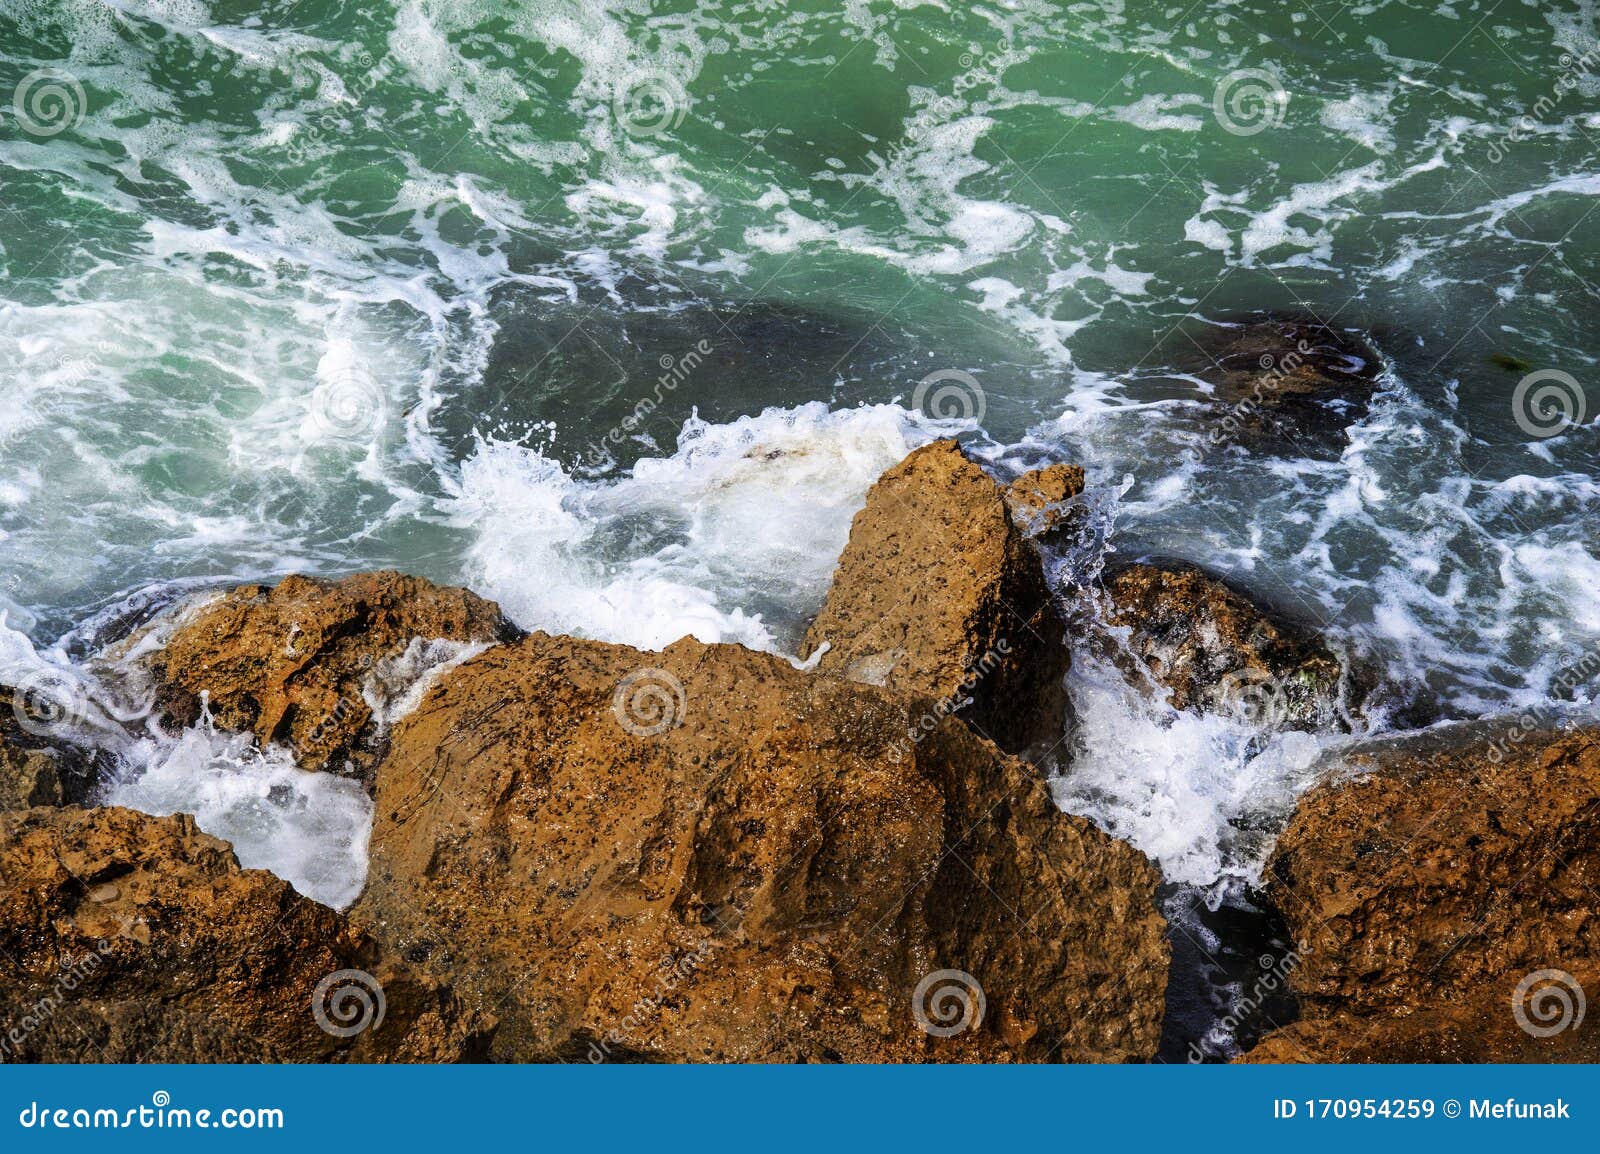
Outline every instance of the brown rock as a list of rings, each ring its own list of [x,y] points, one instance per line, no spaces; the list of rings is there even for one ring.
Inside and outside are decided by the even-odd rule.
[[[1566,1029],[1545,1039],[1531,1036],[1517,1025],[1511,1009],[1516,977],[1507,989],[1487,988],[1466,1005],[1431,1004],[1399,1014],[1373,1017],[1340,1013],[1292,1024],[1271,1033],[1237,1061],[1254,1064],[1417,1063],[1594,1063],[1600,1055],[1593,1028]],[[1593,990],[1600,971],[1583,974],[1582,988]],[[1550,1011],[1558,1016],[1561,1010],[1551,994]]]
[[[0,970],[6,995],[0,1021],[0,1060],[37,1062],[456,1061],[482,1052],[487,1032],[453,997],[384,956],[370,939],[350,928],[342,915],[300,896],[269,873],[241,870],[227,844],[198,832],[189,817],[156,818],[123,809],[40,809],[0,814]],[[360,970],[381,985],[385,1014],[360,1033],[341,1038],[318,1026],[312,1000],[322,980],[343,970]],[[360,1021],[356,998],[324,1000],[329,1024],[347,1030]]]
[[[1070,659],[1038,556],[1009,518],[1001,487],[948,439],[919,448],[878,480],[855,519],[826,604],[806,635],[804,650],[812,654],[826,642],[830,647],[820,660],[820,672],[934,698],[960,708],[960,716],[1007,751],[1018,752],[1037,742],[1057,743],[1063,736],[1067,706],[1063,681]]]
[[[1153,897],[1159,875],[1141,853],[1057,809],[1032,771],[948,717],[921,728],[928,700],[801,672],[773,656],[685,639],[660,653],[540,634],[489,651],[443,676],[396,730],[378,771],[370,885],[351,917],[499,1011],[498,1059],[783,1061],[1018,1060],[1124,1061],[1150,1058],[1159,1036],[1169,952]],[[987,1009],[972,1027],[947,1038],[924,1034],[912,1013],[918,983],[939,970],[962,970],[981,986]],[[957,1005],[927,993],[934,1026]]]
[[[1575,990],[1600,991],[1600,922],[1594,915],[1600,883],[1600,731],[1590,729],[1532,734],[1502,726],[1468,725],[1436,730],[1412,740],[1373,743],[1301,800],[1268,865],[1269,893],[1309,953],[1290,978],[1302,1005],[1303,1022],[1272,1035],[1251,1058],[1384,1061],[1432,1060],[1497,1061],[1595,1060],[1600,1054],[1600,1027],[1586,1018],[1543,1037],[1524,1028],[1513,1004],[1537,1031],[1560,1022],[1562,993],[1576,1007]]]
[[[1302,451],[1327,450],[1346,441],[1346,429],[1366,416],[1381,367],[1381,358],[1365,339],[1351,331],[1332,328],[1311,318],[1271,317],[1223,327],[1210,326],[1183,339],[1183,344],[1201,350],[1203,360],[1192,369],[1213,385],[1214,422],[1208,436],[1213,444],[1247,442],[1254,447],[1273,447],[1275,442]]]
[[[1266,728],[1317,728],[1340,722],[1341,663],[1314,633],[1266,611],[1216,577],[1186,563],[1139,563],[1110,566],[1103,580],[1104,614],[1108,623],[1133,630],[1128,643],[1155,681],[1170,690],[1173,708],[1233,713]]]
[[[192,724],[199,717],[201,694],[208,694],[212,718],[224,730],[253,731],[260,742],[276,741],[292,747],[302,768],[364,773],[372,763],[372,710],[363,692],[379,663],[398,658],[418,639],[486,643],[508,639],[517,633],[494,604],[462,589],[438,586],[421,579],[384,570],[331,581],[290,576],[275,587],[244,585],[182,618],[167,644],[153,659],[163,686],[161,703],[166,717],[180,725]]]
[[[0,684],[0,811],[20,809],[43,805],[62,805],[85,800],[97,782],[104,759],[102,755],[23,727],[13,706],[14,689]]]
[[[26,809],[35,806],[58,806],[66,803],[60,764],[57,756],[49,751],[20,749],[8,746],[0,746],[0,810]]]
[[[1019,477],[1005,490],[1004,499],[1014,522],[1030,537],[1049,533],[1065,524],[1068,519],[1068,511],[1061,506],[1084,491],[1085,476],[1082,467],[1058,463],[1038,469],[1032,470]]]

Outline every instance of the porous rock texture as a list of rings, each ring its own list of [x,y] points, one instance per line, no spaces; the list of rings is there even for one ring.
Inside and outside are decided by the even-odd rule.
[[[1132,630],[1127,644],[1156,683],[1170,691],[1169,703],[1176,709],[1232,713],[1266,728],[1317,728],[1340,722],[1342,663],[1313,631],[1262,608],[1215,576],[1185,562],[1159,561],[1109,565],[1103,579],[1104,617],[1110,624]]]
[[[415,641],[440,639],[464,643],[493,643],[519,635],[494,604],[468,591],[389,571],[378,571],[329,581],[291,575],[274,587],[246,584],[181,616],[166,643],[153,657],[163,714],[172,724],[190,725],[198,718],[205,693],[214,722],[224,730],[253,732],[260,743],[276,741],[292,749],[301,768],[365,775],[373,761],[373,712],[365,690],[378,663],[398,659]]]
[[[1009,516],[1004,490],[950,439],[917,449],[878,479],[854,521],[827,600],[804,639],[804,653],[813,654],[826,643],[818,668],[822,673],[942,700],[959,709],[959,716],[1009,752],[1020,752],[1037,743],[1054,746],[1063,736],[1067,706],[1063,682],[1069,663],[1063,626],[1046,583],[1039,555]]]
[[[1023,473],[1004,490],[1004,500],[1014,522],[1030,537],[1046,535],[1068,523],[1071,509],[1065,503],[1084,493],[1085,475],[1082,467],[1063,463],[1055,463]]]
[[[55,738],[46,731],[24,725],[22,719],[32,716],[26,705],[15,701],[15,689],[0,684],[0,812],[40,805],[61,805],[84,800],[91,794],[104,766],[104,758],[95,752]]]
[[[263,871],[240,869],[228,844],[199,832],[188,816],[155,817],[120,808],[39,808],[0,814],[0,987],[7,993],[0,1011],[0,1060],[33,1062],[458,1061],[483,1053],[490,1019],[464,1010],[456,998],[384,955],[371,939],[352,929],[341,914],[296,894],[288,884]],[[385,1013],[345,1038],[321,1028],[312,1001],[323,979],[351,968],[365,972],[381,987]],[[354,994],[337,994],[348,982],[336,982],[324,998],[325,1016],[336,1029],[349,1029],[362,1020]]]
[[[499,1015],[495,1056],[519,1060],[910,1061],[933,1060],[1118,1061],[1150,1058],[1158,1039],[1169,956],[1154,901],[1158,873],[1142,854],[1057,808],[1032,770],[913,694],[806,673],[773,656],[685,639],[659,653],[536,633],[483,654],[444,675],[395,731],[377,774],[369,888],[350,916]],[[967,991],[967,1026],[945,1038],[920,1029],[912,997],[926,978],[922,1010],[936,1028],[961,1022],[960,991]]]
[[[34,747],[16,740],[5,724],[9,711],[6,690],[0,686],[0,811],[27,808],[38,805],[62,805],[65,800],[65,769],[61,753],[54,750]]]
[[[1600,987],[1600,729],[1536,731],[1481,723],[1443,728],[1342,756],[1328,778],[1301,799],[1267,866],[1268,890],[1306,956],[1289,978],[1301,1002],[1302,1021],[1270,1035],[1246,1057],[1253,1061],[1594,1061],[1600,1057],[1600,1026],[1580,1009]]]

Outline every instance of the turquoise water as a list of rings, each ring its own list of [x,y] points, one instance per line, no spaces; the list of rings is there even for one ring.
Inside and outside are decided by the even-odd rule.
[[[924,439],[959,432],[1002,473],[1063,456],[1088,466],[1114,549],[1200,560],[1322,624],[1336,643],[1462,716],[1589,702],[1595,687],[1558,679],[1600,643],[1595,396],[1600,244],[1600,29],[1589,1],[1011,3],[283,2],[0,0],[0,590],[12,654],[65,663],[82,654],[75,624],[132,596],[283,573],[397,566],[494,595],[523,624],[660,647],[686,632],[790,653],[823,594],[853,513],[875,475]],[[1072,685],[1082,728],[1059,797],[1150,852],[1174,880],[1201,887],[1249,877],[1330,735],[1273,735],[1144,701],[1085,652]],[[1384,354],[1381,390],[1344,445],[1313,457],[1208,448],[1190,337],[1257,309],[1296,313],[1360,331]]]

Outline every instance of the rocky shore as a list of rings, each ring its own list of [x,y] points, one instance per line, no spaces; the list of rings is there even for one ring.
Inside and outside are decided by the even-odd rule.
[[[1057,462],[1003,485],[951,440],[918,448],[872,487],[798,661],[685,638],[658,652],[518,630],[486,599],[393,572],[244,586],[182,605],[113,648],[150,677],[159,727],[209,725],[289,749],[300,767],[359,781],[374,803],[366,890],[345,912],[315,903],[197,829],[193,820],[93,805],[108,755],[17,725],[25,709],[0,708],[0,1008],[0,1061],[1149,1061],[1161,1045],[1172,955],[1159,870],[1142,852],[1053,804],[1044,774],[1067,754],[1070,606],[1051,590],[1038,544],[1080,517],[1083,471]],[[1276,842],[1260,899],[1281,915],[1294,942],[1280,964],[1298,1010],[1244,1056],[1249,1061],[1595,1060],[1594,1034],[1581,1028],[1582,992],[1600,979],[1600,728],[1539,731],[1469,724],[1357,747],[1329,759]],[[1179,709],[1246,715],[1264,729],[1358,730],[1373,674],[1349,667],[1311,628],[1255,603],[1244,589],[1185,562],[1123,557],[1093,592],[1147,686]],[[1368,373],[1321,337],[1269,426],[1276,437],[1315,399],[1318,357],[1367,385]],[[1579,1023],[1551,1032],[1560,986]]]

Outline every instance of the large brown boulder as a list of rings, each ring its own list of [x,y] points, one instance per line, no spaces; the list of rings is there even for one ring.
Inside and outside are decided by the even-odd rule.
[[[123,809],[38,809],[0,814],[0,970],[6,995],[0,1014],[0,1060],[34,1062],[457,1061],[482,1053],[488,1019],[466,1012],[454,997],[391,959],[334,911],[297,895],[288,884],[262,871],[241,870],[227,844],[199,832],[187,816],[158,818]]]
[[[1342,663],[1313,631],[1265,609],[1218,578],[1182,562],[1136,562],[1109,566],[1103,580],[1103,616],[1109,624],[1131,630],[1127,643],[1153,680],[1170,691],[1169,701],[1174,709],[1230,713],[1264,728],[1318,728],[1342,722],[1341,699]]]
[[[260,742],[276,741],[291,748],[303,769],[365,774],[374,756],[373,679],[419,652],[415,645],[435,641],[485,645],[518,635],[495,604],[466,591],[386,570],[329,581],[291,575],[274,587],[247,584],[179,616],[165,644],[153,657],[165,717],[180,726],[195,722],[205,694],[214,720],[224,730],[253,732]]]
[[[1336,772],[1302,799],[1268,863],[1269,891],[1306,955],[1290,977],[1302,1006],[1302,1022],[1269,1036],[1250,1060],[1384,1061],[1593,1061],[1600,1057],[1600,1027],[1583,1016],[1584,994],[1600,990],[1600,919],[1595,916],[1600,878],[1600,730],[1538,732],[1467,724],[1346,754]]]
[[[1160,1031],[1169,950],[1154,899],[1158,871],[1138,852],[1057,808],[1030,768],[934,709],[932,699],[805,673],[772,656],[684,639],[660,653],[538,633],[481,655],[444,675],[395,731],[377,774],[369,888],[350,916],[500,1014],[495,1057],[520,1060],[907,1061],[933,1060],[1118,1061],[1150,1058]],[[947,1038],[923,1032],[918,1012],[935,1028],[956,1027]]]
[[[819,667],[822,673],[935,698],[1006,750],[1018,753],[1036,742],[1057,743],[1063,736],[1067,704],[1063,682],[1070,658],[1038,555],[1008,514],[1004,491],[951,440],[921,447],[877,480],[855,520],[825,605],[805,637],[804,651],[813,654],[826,643]]]

